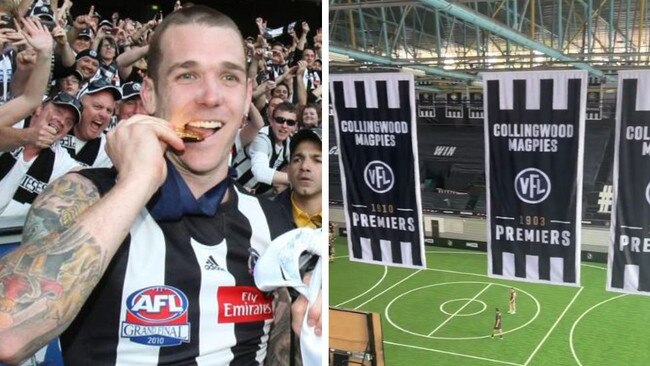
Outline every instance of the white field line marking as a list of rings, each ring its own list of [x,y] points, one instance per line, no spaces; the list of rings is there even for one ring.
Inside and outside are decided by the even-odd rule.
[[[608,302],[619,298],[628,295],[623,293],[622,295],[616,296],[612,298],[602,301],[594,305],[581,314],[580,316],[573,324],[570,331],[570,338],[569,340],[570,344],[570,348],[573,356],[579,366],[583,366],[582,365],[577,356],[576,352],[574,348],[573,339],[574,332],[577,325],[581,320],[587,314],[597,307]]]
[[[473,273],[457,271],[448,270],[432,268],[426,268],[422,270],[439,272],[457,274],[475,276],[482,277],[493,278],[487,275],[478,273]],[[454,254],[485,254],[487,253],[473,252],[468,252],[466,253],[462,252],[441,252],[447,255],[447,253]],[[600,267],[587,264],[580,264],[583,266],[601,269],[605,270],[607,267]],[[432,253],[434,252],[428,251],[425,253]],[[347,258],[347,256],[344,257]]]
[[[428,250],[424,252],[428,254],[434,254],[432,253],[439,254],[463,254],[478,255],[476,254],[483,255],[487,255],[487,252],[471,251],[453,251],[433,250]]]
[[[542,340],[537,346],[533,352],[524,364],[524,366],[527,366],[535,355],[558,324],[562,319],[566,313],[570,308],[584,288],[585,287],[580,287],[579,291],[576,293],[571,301],[558,318]]]
[[[382,343],[402,347],[411,348],[421,350],[446,354],[462,357],[470,358],[480,360],[489,361],[495,363],[511,365],[516,366],[524,366],[524,365],[516,363],[498,360],[488,358],[469,355],[452,352],[422,347],[397,343],[386,341]]]
[[[357,299],[365,295],[370,292],[382,283],[385,278],[386,278],[387,274],[387,266],[384,266],[384,271],[383,275],[376,284],[364,292],[350,299],[336,305],[334,306],[336,307],[340,307],[347,303],[348,303]]]
[[[488,283],[488,285],[467,302],[454,313],[450,316],[443,322],[431,332],[428,335],[429,338],[432,335],[442,327],[460,312],[473,301],[484,292],[492,285]]]
[[[569,305],[561,315],[548,333],[529,358],[525,364],[520,364],[466,355],[432,349],[400,344],[387,341],[384,341],[384,343],[400,346],[413,348],[442,353],[455,355],[477,359],[486,360],[493,362],[519,366],[526,366],[544,342],[550,333],[555,327],[582,290],[584,288],[580,286],[580,289],[574,297]],[[435,250],[424,251],[427,253],[452,254],[486,254],[488,253],[470,251],[466,252],[462,251],[449,251]],[[480,274],[446,270],[431,268],[426,268],[425,270],[475,276],[484,277],[488,277],[490,276]],[[582,266],[605,270],[608,268],[587,264],[581,263]],[[347,256],[338,256],[334,258],[347,258]],[[384,292],[382,292],[368,301],[369,302]],[[396,286],[396,284],[384,291],[385,292]],[[398,283],[399,284],[413,275],[411,275]],[[612,300],[626,295],[621,295],[611,299]],[[361,306],[366,304],[367,302],[355,308],[356,310]],[[572,342],[571,344],[572,353],[574,352]]]
[[[433,268],[427,268],[423,270],[429,271],[440,272],[457,274],[484,277],[488,278],[489,276],[484,274],[472,273],[456,271],[439,269]]]
[[[418,270],[400,281],[374,296],[365,302],[361,304],[354,308],[356,310],[362,307],[373,300],[387,292],[413,276],[421,272],[421,270]]]
[[[583,266],[593,268],[604,270],[608,269],[606,268],[608,267],[604,267],[588,264],[582,264]]]

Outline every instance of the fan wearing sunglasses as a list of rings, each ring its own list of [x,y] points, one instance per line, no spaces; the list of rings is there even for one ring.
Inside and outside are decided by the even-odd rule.
[[[280,192],[289,186],[288,174],[283,170],[291,158],[289,149],[290,137],[297,129],[297,115],[295,106],[289,102],[282,102],[275,108],[269,122],[269,126],[263,127],[250,145],[236,156],[233,162],[233,166],[237,172],[238,182],[256,195],[272,196]]]

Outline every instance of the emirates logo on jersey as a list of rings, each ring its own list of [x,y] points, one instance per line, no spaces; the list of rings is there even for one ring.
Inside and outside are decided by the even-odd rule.
[[[121,327],[121,336],[137,343],[153,346],[171,346],[178,345],[184,342],[189,342],[190,336],[190,324],[188,320],[188,298],[182,291],[170,286],[158,286],[141,289],[128,296],[126,306],[126,318]]]
[[[263,293],[259,289],[249,286],[221,286],[217,291],[217,298],[219,306],[218,319],[218,323],[241,323],[263,321],[273,318],[272,301],[272,295]]]

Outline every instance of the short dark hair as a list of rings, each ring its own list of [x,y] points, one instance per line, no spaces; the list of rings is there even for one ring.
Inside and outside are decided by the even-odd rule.
[[[287,83],[283,81],[283,82],[276,84],[275,88],[282,86],[286,88],[288,92],[290,90],[288,85]]]
[[[276,106],[273,112],[273,118],[275,118],[275,115],[279,112],[283,112],[281,111],[292,113],[296,113],[296,108],[294,104],[290,102],[286,101],[281,103]]]
[[[244,40],[238,27],[234,21],[226,15],[212,8],[201,5],[194,5],[189,7],[185,6],[181,9],[173,12],[163,20],[161,24],[157,26],[155,31],[150,41],[147,61],[148,65],[147,75],[152,79],[157,80],[160,64],[163,57],[161,48],[162,38],[168,29],[176,25],[186,25],[193,24],[217,27],[222,27],[234,30],[237,34],[241,44],[244,64],[246,63],[246,53]]]
[[[321,118],[321,106],[320,108],[317,104],[311,103],[309,103],[303,107],[299,117],[299,119],[302,127],[303,123],[302,112],[304,112],[304,110],[310,108],[316,110],[318,117],[319,121]]]
[[[110,43],[115,50],[115,59],[120,53],[119,47],[117,43],[117,42],[114,37],[110,36],[104,36],[100,41],[98,44],[96,51],[99,55],[99,52],[104,43]],[[101,57],[101,56],[102,55],[98,56]]]

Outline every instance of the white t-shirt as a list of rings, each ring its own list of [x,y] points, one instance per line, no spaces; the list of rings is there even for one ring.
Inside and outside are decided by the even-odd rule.
[[[23,154],[24,149],[22,147],[11,152],[6,152],[0,154],[13,154],[17,161],[4,178],[0,180],[0,216],[14,216],[25,215],[31,206],[31,203],[21,203],[12,199],[21,184],[26,189],[40,194],[44,190],[45,186],[35,185],[30,185],[30,180],[25,178],[29,169],[37,157],[32,158],[30,161],[25,161]],[[57,143],[51,147],[55,154],[54,164],[48,184],[69,171],[80,166],[80,164],[70,156],[66,150]]]

